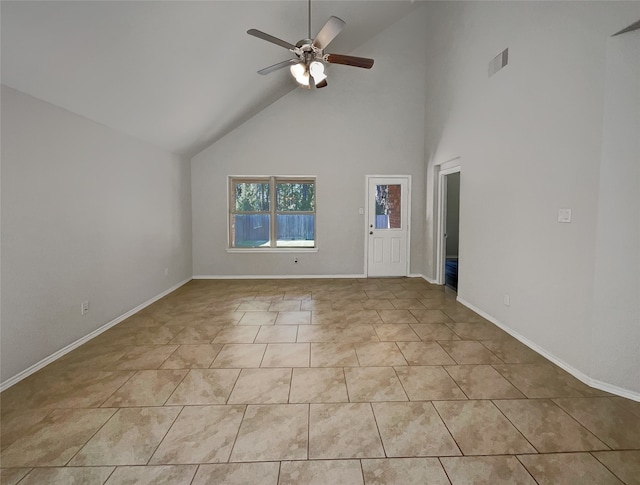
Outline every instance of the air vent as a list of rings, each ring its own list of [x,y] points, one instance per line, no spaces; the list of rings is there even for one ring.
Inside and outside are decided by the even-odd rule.
[[[488,67],[488,76],[490,77],[506,66],[508,62],[508,48],[507,48],[491,60]]]

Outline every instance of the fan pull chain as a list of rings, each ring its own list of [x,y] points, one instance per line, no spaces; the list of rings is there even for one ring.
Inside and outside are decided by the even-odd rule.
[[[311,0],[308,0],[308,38],[311,39]]]

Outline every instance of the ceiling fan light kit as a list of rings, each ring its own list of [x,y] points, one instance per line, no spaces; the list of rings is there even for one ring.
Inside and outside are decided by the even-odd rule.
[[[283,61],[258,71],[259,74],[265,75],[288,66],[292,75],[301,86],[309,89],[314,88],[321,88],[327,86],[327,76],[325,72],[325,63],[339,64],[369,69],[373,66],[374,59],[336,54],[325,53],[324,50],[329,44],[343,29],[346,23],[337,17],[333,16],[329,18],[315,38],[311,40],[311,0],[309,0],[309,23],[309,38],[300,40],[295,45],[255,29],[247,30],[248,34],[285,48],[294,54],[294,58]]]

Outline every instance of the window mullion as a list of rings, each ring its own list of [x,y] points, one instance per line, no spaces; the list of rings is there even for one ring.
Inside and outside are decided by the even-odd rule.
[[[270,247],[277,247],[277,230],[276,223],[277,219],[276,208],[277,203],[276,182],[276,178],[272,176],[270,179],[270,210],[271,218],[272,222],[270,226],[270,237],[271,241]]]

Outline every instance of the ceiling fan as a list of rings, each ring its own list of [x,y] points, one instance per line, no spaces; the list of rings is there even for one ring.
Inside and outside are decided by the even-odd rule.
[[[301,86],[320,88],[327,86],[327,77],[324,71],[325,67],[324,63],[340,64],[369,69],[375,64],[373,59],[323,52],[329,44],[343,29],[346,22],[332,15],[312,40],[311,35],[311,0],[308,0],[308,37],[299,41],[295,45],[258,30],[254,29],[247,30],[248,34],[288,49],[295,57],[257,71],[260,74],[265,75],[288,66],[296,80]]]

